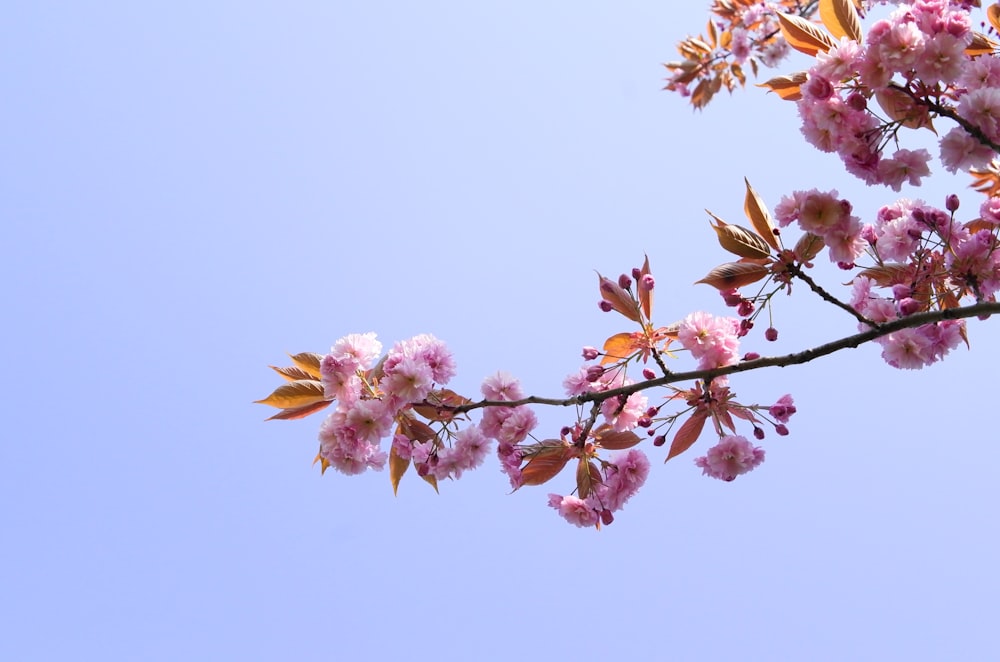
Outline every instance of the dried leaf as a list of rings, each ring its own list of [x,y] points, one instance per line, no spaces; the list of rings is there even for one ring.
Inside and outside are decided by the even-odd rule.
[[[781,99],[791,101],[796,101],[802,98],[801,87],[808,79],[808,74],[805,72],[798,72],[788,75],[777,76],[757,85],[759,87],[765,87],[770,91],[776,93]]]
[[[293,420],[300,419],[326,408],[333,402],[328,400],[326,401],[318,402],[300,407],[282,409],[281,411],[265,420]]]
[[[820,52],[824,52],[835,46],[835,42],[826,31],[803,18],[782,12],[777,12],[781,31],[786,40],[791,47],[810,56],[814,56]]]
[[[821,19],[824,25],[836,39],[846,37],[861,44],[863,38],[860,21],[853,0],[819,0],[819,11]]]
[[[276,389],[266,398],[254,402],[259,404],[263,404],[282,409],[298,408],[327,400],[322,383],[314,380],[297,380],[283,384]]]
[[[597,442],[604,448],[610,450],[624,450],[633,447],[641,442],[643,439],[631,431],[615,431],[610,425],[601,425],[592,435]]]
[[[721,291],[740,288],[755,282],[767,276],[770,272],[768,268],[760,264],[745,262],[738,262],[734,263],[725,263],[714,268],[703,278],[695,283],[705,283]]]
[[[759,196],[745,177],[746,192],[744,210],[757,234],[775,251],[781,251],[780,244],[770,213]]]
[[[726,223],[707,210],[706,211],[718,224],[712,225],[721,246],[727,251],[740,257],[762,259],[770,256],[770,248],[765,240],[753,231],[743,227]]]
[[[538,445],[535,450],[530,453],[530,458],[521,471],[521,486],[530,485],[534,486],[543,484],[557,475],[575,455],[574,449],[559,440],[545,440]]]
[[[320,364],[324,355],[308,352],[304,352],[293,355],[289,355],[294,364],[308,374],[312,376],[313,379],[320,380],[322,377],[320,369]]]
[[[666,461],[681,454],[693,445],[700,435],[708,416],[707,410],[696,410],[694,414],[684,422],[675,436],[670,448]]]

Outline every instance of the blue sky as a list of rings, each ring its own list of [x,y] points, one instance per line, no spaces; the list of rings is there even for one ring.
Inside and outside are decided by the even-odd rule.
[[[495,461],[435,493],[412,479],[393,497],[386,473],[349,477],[312,468],[319,418],[265,424],[266,408],[251,403],[270,392],[285,352],[324,351],[344,333],[376,331],[385,344],[425,331],[451,344],[460,370],[453,388],[474,395],[483,377],[500,368],[519,376],[530,394],[560,395],[562,378],[580,365],[579,349],[627,328],[597,310],[596,270],[614,276],[651,258],[663,324],[698,309],[726,312],[709,287],[689,285],[726,257],[714,242],[703,209],[741,223],[744,175],[771,206],[795,188],[838,188],[868,220],[893,194],[865,187],[799,139],[794,107],[754,89],[715,102],[701,114],[659,88],[675,42],[706,23],[702,2],[397,3],[372,2],[16,3],[1,30],[0,216],[4,230],[5,441],[0,447],[5,562],[0,567],[3,659],[483,660],[636,659],[981,659],[992,651],[996,598],[995,468],[1000,458],[990,421],[998,331],[991,324],[971,323],[972,348],[922,372],[895,372],[868,346],[810,365],[734,377],[733,388],[748,401],[768,403],[791,391],[799,408],[788,437],[766,439],[767,462],[730,485],[702,477],[687,456],[663,466],[661,452],[650,448],[653,470],[645,489],[600,534],[568,526],[545,505],[547,491],[568,492],[568,483],[510,494]],[[779,343],[746,347],[771,354],[797,350],[854,330],[850,320],[807,299],[804,290],[778,308]],[[940,203],[951,191],[978,205],[965,180],[944,177],[906,194]],[[569,422],[569,411],[539,411],[543,435]],[[822,267],[831,288],[844,276]]]

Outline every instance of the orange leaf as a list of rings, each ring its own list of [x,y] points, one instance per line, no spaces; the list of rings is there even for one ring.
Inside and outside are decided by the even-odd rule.
[[[306,380],[310,380],[314,379],[313,375],[296,366],[284,367],[279,367],[271,365],[270,367],[280,375],[287,381]]]
[[[634,336],[638,334],[622,332],[614,335],[608,338],[604,343],[603,348],[605,355],[601,360],[601,364],[614,363],[630,356],[638,349],[635,347]]]
[[[780,251],[780,244],[769,211],[759,196],[750,185],[748,179],[745,178],[746,192],[744,211],[756,232],[774,251]]]
[[[397,496],[398,486],[402,477],[408,469],[411,463],[410,458],[403,459],[396,453],[395,446],[390,449],[389,458],[390,479],[394,493]]]
[[[1000,32],[1000,3],[995,3],[987,8],[986,13],[988,21],[996,31]]]
[[[289,355],[295,365],[317,380],[322,378],[320,367],[323,355],[309,352],[305,352],[293,355]]]
[[[985,35],[978,32],[974,32],[972,42],[965,48],[965,54],[971,57],[990,54],[997,48],[997,43],[990,39]]]
[[[640,312],[637,303],[626,290],[613,281],[598,274],[599,278],[599,287],[602,298],[610,303],[613,309],[632,321],[640,322]]]
[[[293,420],[303,418],[311,414],[326,408],[333,401],[327,400],[300,407],[287,408],[272,416],[264,420]]]
[[[726,263],[718,266],[711,270],[707,276],[695,282],[710,285],[721,291],[732,289],[738,289],[766,277],[769,273],[769,269],[765,266],[759,264],[746,262],[739,262],[735,263]]]
[[[602,482],[600,472],[595,464],[581,457],[578,463],[576,480],[577,480],[578,497],[585,500],[591,493],[593,486]]]
[[[707,210],[705,211],[719,224],[710,226],[715,230],[720,245],[729,252],[741,257],[758,259],[770,257],[770,249],[766,241],[755,232],[743,227],[726,223]]]
[[[891,120],[900,122],[904,126],[911,129],[918,129],[926,126],[934,131],[927,107],[918,104],[903,91],[893,88],[881,88],[875,92],[876,99]]]
[[[798,241],[794,249],[794,253],[797,259],[802,262],[808,262],[815,258],[824,247],[826,243],[821,236],[806,232]]]
[[[653,299],[653,291],[644,289],[637,282],[636,287],[638,294],[640,305],[647,320],[652,320],[651,314]],[[648,255],[646,254],[643,266],[640,270],[640,278],[651,273],[649,263]]]
[[[631,431],[615,431],[610,425],[602,425],[592,435],[597,442],[604,448],[610,450],[624,450],[633,447],[641,442],[643,439]]]
[[[684,452],[693,445],[700,435],[706,421],[708,414],[707,410],[696,410],[694,414],[684,422],[675,436],[670,448],[666,461]]]
[[[521,471],[521,485],[530,485],[534,486],[543,484],[560,473],[570,459],[574,457],[575,453],[573,449],[560,440],[545,440],[538,445],[537,449],[532,452],[530,458]]]
[[[859,18],[852,0],[819,0],[819,11],[822,22],[834,37],[838,39],[845,36],[858,43],[862,42],[862,32]]]
[[[796,101],[802,98],[801,89],[801,85],[807,81],[808,77],[807,72],[797,72],[797,73],[775,77],[757,85],[759,87],[765,87],[771,92],[778,94],[781,99],[791,101]]]
[[[777,11],[781,32],[790,46],[803,53],[813,56],[822,51],[826,51],[835,46],[836,43],[827,32],[803,18]]]
[[[401,434],[412,441],[421,443],[425,443],[435,438],[436,434],[432,428],[425,423],[416,420],[406,415],[397,416],[398,427],[396,433]]]
[[[273,407],[285,409],[302,407],[327,400],[322,383],[312,380],[296,380],[282,385],[275,389],[266,399],[255,401],[255,403],[268,405]]]

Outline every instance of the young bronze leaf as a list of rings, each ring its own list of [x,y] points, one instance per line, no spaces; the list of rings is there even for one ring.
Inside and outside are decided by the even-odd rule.
[[[709,412],[702,410],[698,410],[689,418],[682,425],[675,436],[665,462],[687,450],[699,437],[706,421]]]
[[[972,57],[990,54],[997,48],[997,43],[990,39],[985,35],[978,32],[974,32],[972,42],[965,48],[965,54]]]
[[[819,11],[821,19],[824,25],[836,39],[846,37],[861,44],[863,38],[860,21],[853,0],[819,0]]]
[[[652,320],[651,314],[653,299],[653,291],[650,289],[645,289],[637,283],[638,296],[641,308],[647,320]],[[640,270],[640,277],[651,274],[649,263],[648,255],[646,254],[643,266]]]
[[[820,52],[825,52],[837,44],[827,32],[803,18],[794,15],[781,12],[777,12],[780,29],[788,44],[793,48],[808,55],[813,56]]]
[[[283,409],[278,413],[264,420],[293,420],[303,418],[311,414],[326,408],[333,402],[329,400],[327,400],[299,407]]]
[[[928,108],[917,103],[904,92],[894,88],[880,88],[875,94],[878,103],[892,120],[900,122],[904,126],[911,129],[917,129],[927,126],[934,132]]]
[[[324,355],[310,352],[304,352],[293,355],[289,355],[294,364],[308,374],[312,376],[313,379],[320,380],[322,377],[320,369],[320,364]]]
[[[802,262],[808,262],[815,258],[824,247],[825,243],[824,239],[817,235],[807,232],[800,237],[794,249],[795,257]]]
[[[601,361],[601,365],[611,363],[615,363],[622,359],[627,358],[637,351],[633,339],[634,334],[630,333],[622,332],[609,337],[605,342],[603,348],[605,355]]]
[[[407,438],[414,442],[425,443],[435,438],[436,434],[432,428],[427,424],[404,415],[397,418],[398,424],[398,428],[397,432],[402,434]]]
[[[613,309],[632,321],[640,322],[640,312],[637,303],[626,290],[613,281],[598,274],[600,294],[604,300],[608,301]]]
[[[411,463],[410,458],[404,459],[397,454],[394,446],[390,449],[389,458],[390,479],[395,496],[398,495],[398,486],[402,477],[408,469]]]
[[[741,257],[760,259],[769,257],[770,249],[766,241],[753,231],[743,227],[726,223],[710,212],[706,212],[716,221],[718,225],[712,225],[721,246],[729,252]]]
[[[435,491],[435,492],[439,494],[438,483],[437,479],[431,472],[421,477],[424,481],[431,485]]]
[[[321,464],[321,475],[325,474],[325,472],[332,464],[318,453],[314,460],[313,465],[318,462]]]
[[[449,389],[438,389],[430,393],[426,399],[427,404],[413,405],[413,410],[419,415],[431,421],[448,422],[456,416],[450,408],[472,403],[470,399],[461,396]]]
[[[707,284],[721,291],[732,289],[738,289],[766,277],[769,273],[769,269],[765,266],[753,263],[726,263],[718,266],[711,270],[707,276],[695,282]]]
[[[776,234],[771,216],[766,206],[756,192],[745,177],[746,192],[744,210],[756,233],[775,251],[781,251],[780,243]]]
[[[594,486],[602,482],[600,472],[595,464],[581,457],[578,463],[576,480],[577,480],[578,497],[585,500],[590,494]]]
[[[801,85],[807,81],[808,77],[807,72],[798,72],[788,75],[777,76],[757,85],[777,94],[781,99],[791,101],[796,101],[802,98]]]
[[[322,383],[314,380],[297,380],[283,384],[276,389],[266,398],[254,402],[259,404],[263,404],[282,409],[298,408],[327,400]]]
[[[604,448],[610,450],[624,450],[633,447],[641,442],[643,439],[631,431],[615,431],[610,425],[602,425],[593,435],[597,442]]]
[[[533,453],[521,472],[521,486],[528,485],[536,486],[543,484],[557,475],[574,455],[574,450],[558,440],[546,440],[541,442],[542,447]]]
[[[987,19],[995,31],[1000,32],[1000,1],[988,7],[986,11]]]
[[[866,277],[872,279],[880,287],[887,287],[904,282],[911,277],[911,270],[906,264],[890,263],[865,269],[860,271],[855,278],[862,277]]]
[[[296,366],[284,367],[279,367],[271,365],[270,367],[280,375],[287,381],[306,380],[310,380],[314,379],[313,375]]]

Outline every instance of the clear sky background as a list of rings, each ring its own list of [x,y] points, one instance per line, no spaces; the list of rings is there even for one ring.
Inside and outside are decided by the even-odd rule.
[[[285,362],[285,352],[324,351],[344,333],[376,331],[385,344],[427,331],[449,342],[459,365],[453,388],[474,395],[483,377],[500,368],[519,376],[530,394],[561,395],[561,379],[581,365],[580,349],[627,327],[598,311],[595,269],[613,277],[649,257],[658,280],[658,322],[669,323],[696,309],[726,312],[714,290],[690,284],[727,257],[715,243],[703,208],[739,224],[746,175],[771,207],[794,188],[838,188],[868,221],[893,192],[866,188],[800,139],[794,107],[756,89],[718,99],[702,114],[659,88],[677,40],[705,25],[707,3],[632,2],[24,2],[7,4],[0,36],[0,200],[5,435],[0,445],[2,552],[0,567],[0,658],[11,660],[508,660],[626,659],[775,660],[985,659],[994,653],[997,597],[995,373],[1000,334],[994,324],[970,322],[972,347],[923,372],[901,372],[885,366],[872,346],[812,364],[733,378],[743,400],[768,404],[790,391],[799,407],[788,437],[767,437],[767,462],[730,485],[703,477],[690,461],[711,442],[664,466],[662,449],[648,449],[654,467],[645,489],[600,533],[568,526],[546,504],[546,492],[569,492],[571,477],[511,494],[495,460],[436,493],[410,476],[394,498],[386,473],[349,477],[312,467],[320,418],[263,423],[272,410],[252,404],[279,383],[267,366]],[[810,301],[801,287],[775,311],[780,342],[748,341],[743,347],[771,354],[798,350],[855,330],[852,320]],[[960,193],[970,215],[979,202],[964,178],[944,178],[907,194],[940,204],[948,192]],[[573,412],[540,410],[540,436],[554,436]],[[844,276],[825,266],[818,271],[834,289]]]

